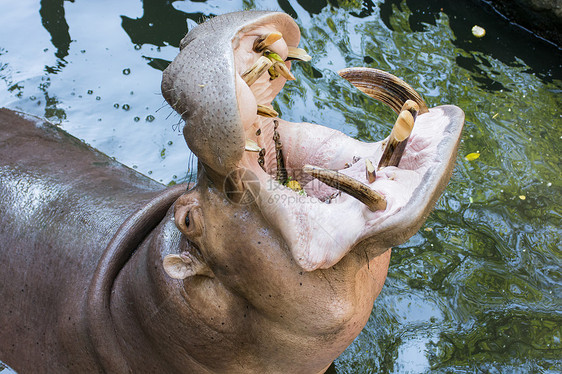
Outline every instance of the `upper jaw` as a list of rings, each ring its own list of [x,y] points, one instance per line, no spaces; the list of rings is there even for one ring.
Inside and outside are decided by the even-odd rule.
[[[216,16],[192,29],[181,42],[181,51],[163,73],[161,89],[164,97],[174,110],[180,114],[185,121],[184,134],[187,144],[194,154],[206,165],[219,174],[225,176],[237,167],[244,154],[245,135],[243,123],[252,118],[245,117],[248,112],[238,110],[250,103],[239,102],[237,97],[253,99],[243,93],[244,87],[239,84],[240,74],[237,68],[233,51],[237,48],[244,48],[243,36],[259,28],[273,28],[283,33],[289,45],[298,43],[300,36],[298,28],[289,15],[277,12],[245,11]],[[283,84],[279,86],[275,89],[280,90]]]

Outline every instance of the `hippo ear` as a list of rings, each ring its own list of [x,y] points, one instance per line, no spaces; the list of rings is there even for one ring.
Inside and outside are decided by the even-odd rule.
[[[181,254],[170,254],[166,256],[163,261],[163,266],[166,273],[172,278],[182,280],[192,276],[199,275],[210,277],[214,277],[214,275],[208,266],[186,251]]]

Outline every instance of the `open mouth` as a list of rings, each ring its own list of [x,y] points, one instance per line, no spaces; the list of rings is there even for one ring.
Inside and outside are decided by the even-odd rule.
[[[262,215],[281,234],[298,265],[309,271],[333,266],[352,250],[369,251],[370,258],[378,250],[380,254],[390,247],[401,244],[414,234],[423,223],[450,178],[464,120],[464,113],[456,106],[444,106],[428,109],[423,100],[410,86],[390,74],[375,69],[361,68],[344,69],[339,74],[363,92],[389,105],[398,114],[396,123],[388,138],[374,143],[361,142],[333,129],[309,123],[291,123],[280,119],[271,104],[287,80],[295,79],[289,70],[294,60],[308,61],[311,57],[298,47],[300,33],[292,18],[280,13],[267,13],[227,34],[230,52],[222,54],[222,66],[232,66],[234,99],[220,101],[222,107],[206,116],[207,111],[196,95],[190,93],[210,89],[206,84],[195,84],[194,79],[206,75],[220,63],[210,64],[208,69],[192,68],[193,72],[180,64],[164,76],[163,90],[171,91],[174,96],[166,100],[187,119],[184,132],[188,145],[206,167],[228,179],[239,170],[249,170],[255,178],[233,180],[236,188],[250,192]],[[195,41],[201,32],[185,38],[193,45],[183,58],[199,53]],[[216,36],[224,22],[218,21],[212,26]],[[220,84],[213,95],[223,95]]]
[[[318,125],[306,123],[291,123],[278,118],[270,103],[285,81],[295,79],[290,72],[291,60],[309,61],[310,57],[301,49],[288,43],[279,32],[260,29],[241,35],[234,49],[237,74],[237,92],[246,138],[245,154],[240,165],[252,171],[260,181],[258,204],[266,218],[280,228],[299,265],[308,271],[333,266],[358,242],[372,235],[383,223],[412,203],[415,194],[423,193],[430,202],[433,196],[427,196],[427,187],[439,181],[430,177],[445,171],[440,165],[449,163],[456,146],[456,140],[443,150],[443,140],[448,137],[450,118],[439,108],[428,110],[420,96],[409,86],[392,75],[377,70],[361,68],[343,70],[339,74],[366,93],[390,105],[399,114],[393,130],[387,139],[374,143],[364,143],[335,130]],[[417,206],[424,212],[424,206]]]

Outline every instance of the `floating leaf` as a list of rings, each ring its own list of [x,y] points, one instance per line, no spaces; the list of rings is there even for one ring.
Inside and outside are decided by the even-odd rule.
[[[477,153],[470,153],[465,156],[465,159],[468,161],[472,161],[478,159],[480,156],[480,154],[476,152]]]
[[[475,37],[480,38],[485,36],[486,32],[486,30],[480,26],[476,25],[472,27],[472,33]]]

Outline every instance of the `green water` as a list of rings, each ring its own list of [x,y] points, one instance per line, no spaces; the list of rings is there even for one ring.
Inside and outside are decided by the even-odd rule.
[[[408,242],[394,249],[386,285],[376,303],[366,329],[328,371],[335,373],[421,373],[426,372],[553,373],[562,371],[561,177],[562,107],[562,51],[506,21],[480,1],[266,1],[262,2],[222,1],[54,1],[42,7],[38,0],[0,1],[0,105],[47,117],[61,127],[118,160],[163,183],[180,182],[194,169],[180,132],[181,121],[164,102],[159,92],[161,71],[177,53],[178,42],[188,28],[204,17],[244,8],[281,9],[296,17],[303,34],[301,44],[313,57],[312,63],[293,65],[297,81],[288,83],[274,105],[285,120],[310,121],[335,128],[363,140],[379,140],[387,135],[396,116],[384,106],[360,94],[337,76],[336,71],[349,66],[369,66],[389,71],[409,82],[431,105],[456,104],[466,112],[466,123],[456,168],[450,183],[424,227]],[[470,30],[476,23],[488,31],[483,39],[474,38]],[[478,152],[481,157],[469,162],[463,156]]]

